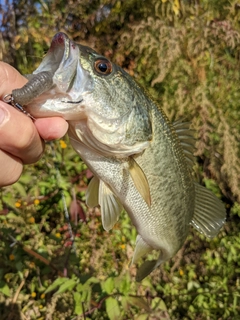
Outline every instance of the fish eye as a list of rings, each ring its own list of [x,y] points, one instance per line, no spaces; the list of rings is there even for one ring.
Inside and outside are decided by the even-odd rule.
[[[112,71],[112,65],[108,60],[104,59],[99,59],[95,61],[95,65],[94,65],[96,72],[103,75],[107,75],[111,73]]]

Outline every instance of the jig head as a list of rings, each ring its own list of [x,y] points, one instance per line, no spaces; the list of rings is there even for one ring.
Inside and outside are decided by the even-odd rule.
[[[33,120],[35,120],[35,118],[28,112],[22,107],[22,105],[16,102],[12,94],[8,94],[4,96],[3,99],[4,102],[12,106],[16,109],[18,110]]]

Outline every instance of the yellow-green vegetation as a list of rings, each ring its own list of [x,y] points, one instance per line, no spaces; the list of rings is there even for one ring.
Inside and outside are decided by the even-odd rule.
[[[195,169],[196,178],[225,202],[228,215],[227,223],[217,238],[210,240],[192,230],[184,246],[174,258],[155,271],[140,284],[134,281],[136,270],[129,267],[134,248],[136,232],[124,212],[116,226],[109,234],[102,229],[99,209],[89,210],[84,204],[86,187],[91,175],[79,157],[71,148],[67,139],[48,145],[44,156],[37,164],[26,166],[19,182],[1,190],[0,207],[0,319],[92,319],[101,320],[133,319],[137,320],[178,319],[239,319],[240,311],[240,160],[240,92],[239,88],[240,54],[240,6],[237,0],[148,0],[91,0],[66,1],[55,0],[51,1],[17,0],[1,5],[0,58],[12,64],[23,73],[29,73],[39,64],[48,48],[52,37],[58,31],[64,31],[74,40],[94,48],[125,68],[158,102],[172,120],[182,117],[190,121],[197,134],[196,152],[197,162]],[[66,219],[63,198],[66,202],[75,239],[73,244]]]

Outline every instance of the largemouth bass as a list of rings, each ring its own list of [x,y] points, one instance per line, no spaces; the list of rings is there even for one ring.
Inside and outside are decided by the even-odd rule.
[[[29,81],[23,88],[13,90],[12,95],[16,102],[23,105],[35,117],[61,116],[69,122],[69,137],[73,147],[95,175],[89,185],[86,195],[86,203],[92,207],[100,205],[103,227],[109,231],[117,221],[123,208],[128,214],[138,233],[132,263],[138,263],[140,259],[153,250],[157,250],[159,254],[158,260],[147,260],[138,268],[136,280],[140,281],[161,264],[173,257],[182,246],[189,232],[190,224],[210,238],[216,236],[225,221],[225,208],[221,201],[207,189],[194,182],[192,172],[194,158],[193,154],[195,141],[187,123],[178,122],[171,124],[162,110],[124,70],[90,48],[73,42],[64,33],[57,33],[53,39],[49,50],[39,67],[28,77]]]

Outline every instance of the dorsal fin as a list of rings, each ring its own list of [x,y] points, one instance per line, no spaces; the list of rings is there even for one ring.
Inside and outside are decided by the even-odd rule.
[[[173,126],[178,137],[188,164],[192,170],[192,168],[195,162],[194,151],[195,153],[195,137],[194,139],[195,130],[189,128],[190,126],[190,122],[182,122],[179,120],[175,122],[174,121]]]

